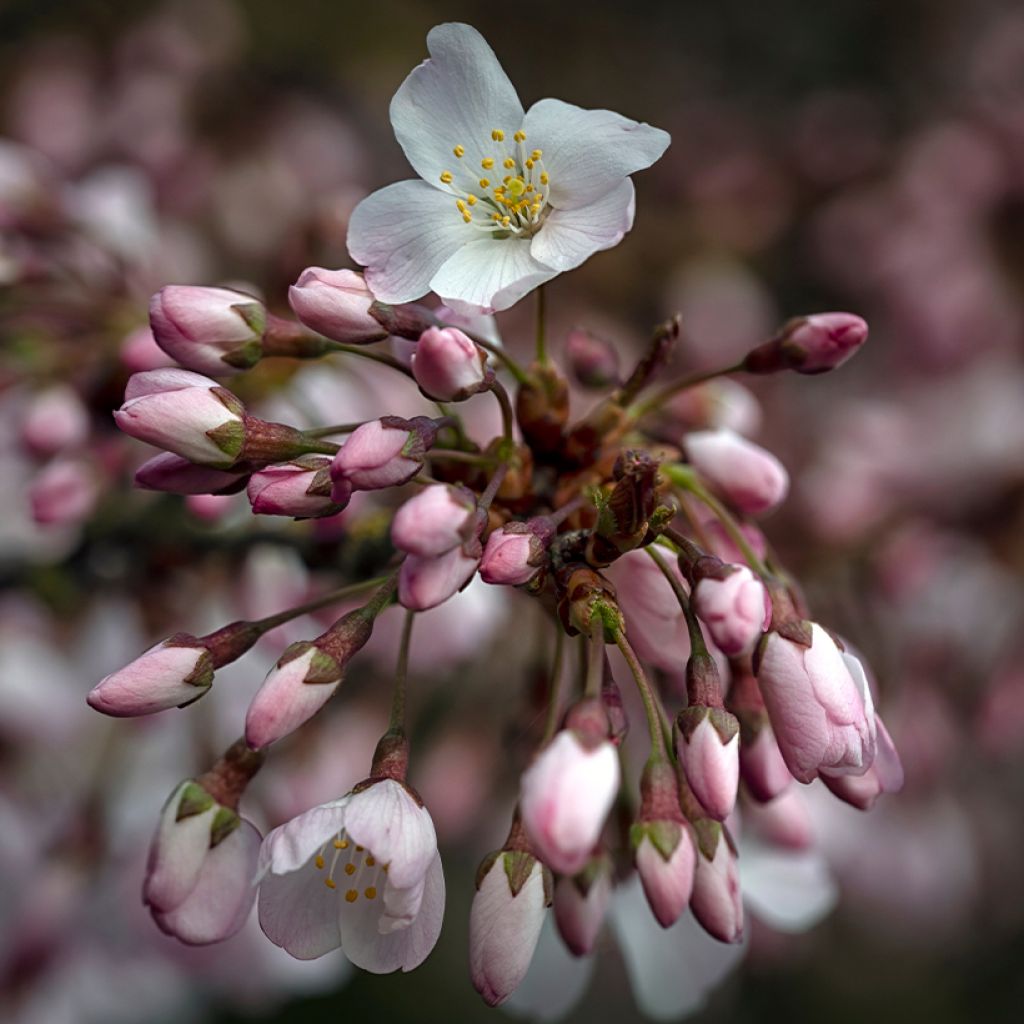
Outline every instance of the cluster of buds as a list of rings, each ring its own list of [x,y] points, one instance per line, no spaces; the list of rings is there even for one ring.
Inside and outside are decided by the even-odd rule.
[[[150,313],[157,342],[184,366],[133,375],[115,419],[124,432],[165,450],[137,470],[139,486],[184,494],[247,493],[254,513],[319,519],[345,510],[356,491],[374,492],[372,517],[388,508],[390,523],[366,568],[376,574],[262,620],[237,622],[202,637],[176,633],[102,681],[89,696],[91,706],[111,716],[143,715],[192,704],[210,688],[216,670],[236,659],[282,622],[371,593],[319,634],[284,649],[249,706],[241,738],[205,776],[181,784],[166,805],[153,847],[144,896],[161,928],[187,942],[215,941],[236,930],[258,891],[260,923],[271,940],[303,960],[340,946],[354,963],[370,971],[410,970],[426,958],[437,939],[444,907],[444,880],[431,816],[407,778],[410,750],[403,723],[415,616],[447,601],[476,578],[539,604],[560,652],[565,637],[581,637],[580,692],[564,695],[561,654],[551,672],[544,730],[530,737],[508,840],[479,867],[470,920],[470,972],[478,992],[493,1006],[506,999],[526,975],[549,908],[566,947],[577,957],[593,952],[618,883],[635,871],[655,921],[667,929],[689,912],[715,940],[737,943],[744,929],[739,845],[732,834],[744,804],[774,805],[793,783],[821,779],[840,799],[864,809],[903,781],[898,756],[877,713],[865,669],[827,629],[811,621],[754,521],[782,503],[790,482],[780,461],[737,431],[738,419],[659,439],[665,403],[707,380],[678,380],[646,393],[667,365],[680,324],[665,323],[631,373],[622,375],[612,346],[578,330],[567,341],[570,375],[587,387],[608,392],[584,418],[573,421],[567,376],[543,353],[525,369],[497,345],[418,306],[384,306],[354,272],[309,268],[288,292],[297,321],[273,316],[259,301],[227,289],[170,287],[155,295]],[[298,731],[340,693],[349,664],[369,641],[378,615],[395,602],[405,610],[390,723],[363,784],[277,827],[263,840],[237,813],[245,784],[278,742]],[[439,413],[306,429],[261,420],[211,377],[241,372],[265,356],[311,357],[368,354],[406,376]],[[858,317],[830,314],[793,321],[740,365],[750,374],[789,369],[812,374],[840,365],[865,338]],[[499,402],[502,435],[475,440],[451,405],[476,398]],[[623,664],[646,715],[648,730],[626,729]],[[372,346],[396,336],[416,343],[408,365]],[[622,745],[641,744],[647,760],[640,778],[630,778]],[[502,386],[494,354],[519,382],[514,398]],[[684,691],[649,675],[651,665],[686,681]]]

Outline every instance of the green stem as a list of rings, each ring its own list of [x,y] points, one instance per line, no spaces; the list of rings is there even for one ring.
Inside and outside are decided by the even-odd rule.
[[[605,653],[604,625],[599,622],[590,635],[587,650],[587,670],[583,696],[590,698],[596,698],[600,696],[604,675]]]
[[[491,385],[491,389],[498,401],[501,408],[503,428],[503,435],[506,442],[510,444],[514,443],[514,435],[513,431],[514,421],[514,413],[510,398],[507,391],[499,380],[495,379]]]
[[[450,461],[457,461],[480,466],[492,466],[496,465],[496,459],[482,454],[467,452],[456,449],[434,448],[424,453],[427,459]]]
[[[501,485],[508,470],[507,463],[499,464],[487,486],[478,500],[478,509],[485,513],[488,511]]]
[[[536,320],[536,361],[542,365],[548,363],[548,356],[546,342],[546,313],[545,290],[544,285],[540,285],[537,289]]]
[[[661,555],[652,545],[644,549],[659,568],[671,587],[678,601],[686,619],[692,654],[707,655],[708,651],[699,622],[692,609],[690,600],[683,588],[681,581]]]
[[[374,601],[387,589],[389,598],[397,582],[397,572],[388,576],[380,576],[349,585],[330,592],[303,604],[253,622],[252,625],[264,633],[282,624],[309,613],[340,602],[380,585],[383,589],[374,597]]]
[[[550,680],[549,699],[541,746],[547,744],[555,734],[559,719],[561,686],[562,682],[564,657],[565,635],[560,625],[556,625],[556,633],[555,648]]]
[[[645,708],[652,745],[652,756],[664,760],[668,760],[668,753],[660,711],[660,704],[650,684],[636,655],[621,629],[614,629],[613,634],[614,640],[625,659],[633,676]]]
[[[412,371],[397,359],[389,354],[364,346],[352,345],[339,342],[330,342],[330,351],[348,353],[380,363],[398,371],[413,379]]]
[[[352,433],[365,423],[366,421],[359,422],[347,423],[332,425],[305,430],[304,432],[307,436],[317,438],[341,434]]]
[[[730,366],[694,374],[669,383],[642,401],[635,404],[629,410],[630,421],[634,421],[657,409],[666,401],[678,392],[719,377],[742,371],[745,364],[741,361]]]
[[[389,732],[404,732],[407,679],[412,628],[416,613],[411,610],[407,610],[400,642],[396,672],[396,676],[389,722]]]

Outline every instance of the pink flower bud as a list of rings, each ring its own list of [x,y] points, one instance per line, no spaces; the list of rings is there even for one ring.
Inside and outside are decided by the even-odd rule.
[[[708,575],[698,579],[693,591],[693,609],[706,626],[714,642],[725,655],[732,657],[751,651],[763,632],[771,624],[772,608],[766,588],[750,569],[743,565],[722,566],[722,576]]]
[[[436,484],[425,488],[398,509],[392,521],[391,532],[392,541],[399,550],[424,558],[441,556],[476,536],[476,499],[468,490],[443,484]]]
[[[213,468],[227,469],[239,458],[245,439],[244,411],[237,399],[208,378],[186,370],[167,368],[133,375],[127,385],[124,405],[113,414],[121,430],[135,438],[166,449],[194,463]]]
[[[185,506],[189,513],[198,520],[210,524],[215,524],[226,518],[236,504],[235,495],[211,494],[193,494],[185,496]]]
[[[307,327],[333,340],[349,344],[362,344],[382,340],[389,335],[369,311],[374,299],[362,276],[350,270],[329,270],[311,266],[303,271],[294,285],[289,288],[289,304],[301,322]]]
[[[707,541],[707,553],[715,555],[724,562],[732,564],[743,564],[745,559],[743,553],[724,526],[716,519],[711,518],[700,523],[703,539]],[[767,541],[762,531],[753,522],[740,522],[739,530],[749,546],[758,557],[763,559],[767,553]]]
[[[759,428],[764,417],[759,401],[748,388],[729,378],[719,378],[681,391],[666,402],[662,411],[672,417],[684,430],[726,429],[745,435],[754,434]]]
[[[771,726],[766,722],[757,731],[750,743],[743,743],[740,748],[740,769],[745,785],[755,800],[764,802],[773,800],[789,787],[793,779],[780,751]]]
[[[470,914],[469,957],[472,983],[488,1005],[497,1006],[508,998],[524,978],[531,962],[551,898],[550,875],[539,861],[524,851],[501,851],[485,861],[480,871]]]
[[[87,702],[96,710],[115,717],[146,715],[191,703],[203,695],[213,682],[214,664],[210,653],[198,639],[187,634],[176,634],[152,647],[125,667],[107,676],[89,692]]]
[[[196,465],[173,453],[165,452],[149,459],[136,471],[134,480],[138,488],[187,495],[212,495],[232,493],[239,491],[249,477],[247,473],[231,473]]]
[[[171,366],[174,361],[158,346],[151,329],[148,325],[132,330],[122,341],[119,355],[122,365],[131,373],[143,372]]]
[[[691,464],[717,494],[741,512],[751,515],[764,513],[778,506],[784,499],[789,487],[789,477],[784,467],[772,453],[729,430],[711,430],[692,433],[685,436],[684,445]]]
[[[95,507],[100,495],[99,483],[94,468],[82,460],[70,458],[60,458],[46,465],[36,476],[30,486],[28,496],[34,520],[41,525],[54,526],[78,524],[87,519]]]
[[[238,931],[247,917],[255,898],[254,879],[261,838],[257,830],[231,809],[218,803],[199,783],[189,779],[177,788],[165,806],[151,845],[143,895],[160,929],[190,944],[204,944],[223,940]]]
[[[793,777],[802,782],[810,782],[822,769],[833,775],[863,774],[870,766],[875,754],[875,727],[873,709],[865,708],[865,699],[832,638],[818,624],[804,622],[786,636],[774,631],[767,634],[759,650],[758,681],[782,755]]]
[[[34,456],[45,458],[84,443],[89,433],[89,415],[76,391],[64,385],[57,385],[40,392],[32,398],[24,414],[21,426],[21,441]]]
[[[457,547],[437,557],[406,556],[400,570],[398,590],[399,604],[410,610],[423,611],[441,604],[463,588],[474,574],[480,562],[480,549],[479,542],[470,545]]]
[[[347,500],[338,500],[338,496],[344,493],[344,483],[333,488],[330,473],[331,459],[321,456],[304,456],[291,462],[269,466],[252,475],[247,488],[247,495],[255,514],[292,516],[296,518],[317,518],[336,514],[346,506]]]
[[[814,826],[803,793],[796,787],[790,787],[776,797],[765,803],[753,801],[743,806],[743,826],[750,825],[757,834],[772,845],[798,851],[811,849],[814,844]]]
[[[769,373],[784,369],[792,369],[805,374],[818,374],[834,369],[846,362],[868,338],[868,325],[861,317],[845,312],[830,312],[796,318],[785,324],[777,336],[751,352],[745,360],[744,368],[753,373]]]
[[[461,401],[482,390],[487,386],[486,353],[475,345],[464,333],[456,328],[443,328],[431,327],[420,336],[411,362],[413,374],[423,393],[434,401]]]
[[[237,291],[215,287],[170,285],[157,292],[150,301],[150,322],[154,337],[161,348],[183,366],[207,375],[224,376],[241,372],[258,362],[262,355],[261,342],[266,323],[266,310],[262,303],[253,297]]]
[[[697,705],[682,710],[676,719],[675,738],[676,752],[691,789],[703,808],[712,819],[723,821],[731,814],[735,805],[739,776],[739,723],[733,715],[721,708]]]
[[[696,856],[694,842],[689,828],[685,823],[666,820],[647,822],[634,826],[632,837],[634,848],[634,859],[648,903],[655,917],[663,928],[669,928],[676,922],[688,905],[693,888]]]
[[[538,530],[532,523],[512,522],[492,531],[485,546],[480,569],[481,579],[490,584],[518,586],[528,583],[540,570],[545,561],[551,532]]]
[[[422,468],[424,453],[432,445],[436,435],[436,426],[424,416],[407,421],[396,417],[385,417],[362,424],[355,430],[334,457],[330,473],[336,485],[343,484],[354,490],[372,490],[402,485],[412,479]]]
[[[555,871],[566,874],[575,874],[586,864],[598,839],[617,792],[619,783],[619,764],[615,747],[605,739],[597,742],[586,741],[570,728],[560,731],[538,755],[521,779],[520,806],[524,827],[542,860]]]
[[[612,892],[611,862],[606,855],[592,859],[580,873],[572,877],[561,875],[555,885],[553,908],[558,931],[569,951],[579,957],[586,956],[592,953],[605,918]]]
[[[743,910],[738,867],[735,855],[721,823],[701,820],[694,824],[698,835],[695,875],[691,906],[697,920],[710,935],[723,942],[732,943],[739,942],[743,933]]]
[[[615,386],[620,383],[619,355],[611,343],[592,334],[584,328],[574,328],[568,334],[566,340],[566,356],[570,371],[578,383],[587,388],[598,389]]]

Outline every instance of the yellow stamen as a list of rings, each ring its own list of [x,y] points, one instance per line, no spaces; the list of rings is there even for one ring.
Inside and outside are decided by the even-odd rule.
[[[473,194],[468,194],[466,199],[466,203],[470,206],[474,206],[477,202],[477,197]]]
[[[329,878],[324,879],[325,884],[328,888],[332,890],[336,889],[336,884],[333,879]]]
[[[492,140],[497,142],[504,141],[505,136],[503,131],[499,129],[494,129],[491,134]]]
[[[355,864],[351,863],[346,864],[344,868],[345,874],[350,876],[355,873],[356,869]]]
[[[446,170],[440,174],[440,181],[445,184],[450,184],[453,180],[453,176],[451,172]]]
[[[531,159],[527,159],[525,162],[525,168],[528,170],[532,170],[536,163]]]
[[[485,178],[481,178],[479,181],[479,186],[483,189],[487,189],[491,184],[489,179]]]
[[[526,137],[526,133],[521,130],[514,133],[514,139],[517,143],[521,143],[525,141]]]
[[[457,207],[461,213],[466,213],[466,204],[462,199],[458,199],[456,203]]]
[[[507,215],[503,215],[501,219],[502,224],[506,227],[510,225],[511,218]]]
[[[515,163],[514,159],[510,158],[506,158],[503,162],[503,166],[507,169],[511,169],[515,167]]]
[[[323,869],[325,865],[325,861],[322,855],[318,854],[315,859],[315,864],[317,869]]]
[[[371,886],[364,889],[364,896],[369,900],[373,900],[376,895],[376,887]]]
[[[456,158],[462,158],[465,153],[465,148],[461,145],[456,145],[453,150],[453,153]]]
[[[471,223],[472,219],[472,215],[468,212],[464,212],[462,216],[465,223]]]
[[[493,158],[489,157],[486,157],[481,160],[481,167],[487,170],[491,169],[494,165],[495,162]]]
[[[547,185],[549,182],[549,176],[546,172],[542,172],[540,176],[540,183],[543,185]]]
[[[363,846],[359,845],[357,845],[355,849],[356,849],[356,852],[363,852],[364,848]]]
[[[530,158],[535,161],[541,160],[542,156],[542,149],[534,149],[530,155]]]
[[[347,841],[344,841],[336,837],[333,841],[334,848],[340,850],[346,848],[348,844]]]
[[[371,867],[375,866],[376,862],[374,856],[368,856],[365,861],[366,867]]]
[[[351,889],[345,892],[345,898],[348,903],[354,903],[358,898],[358,891],[354,889]]]

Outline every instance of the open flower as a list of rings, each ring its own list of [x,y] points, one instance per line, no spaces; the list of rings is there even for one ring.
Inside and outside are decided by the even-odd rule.
[[[298,959],[314,959],[340,946],[352,964],[374,973],[412,970],[429,955],[440,932],[445,899],[444,879],[431,816],[403,784],[384,777],[339,799],[309,810],[269,833],[260,852],[259,920],[269,939]]]
[[[395,183],[371,195],[356,208],[350,222],[348,245],[352,257],[366,267],[366,282],[381,302],[409,302],[433,290],[455,309],[507,309],[536,286],[583,263],[593,253],[615,246],[633,225],[635,192],[629,175],[650,166],[663,154],[670,140],[666,132],[604,110],[585,110],[552,98],[539,101],[525,113],[514,88],[484,38],[468,24],[445,24],[435,27],[426,38],[431,58],[412,71],[391,101],[390,115],[397,139],[420,179]]]

